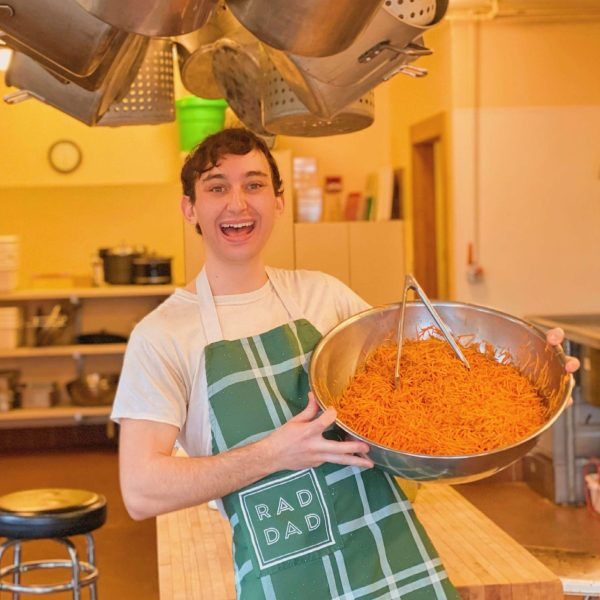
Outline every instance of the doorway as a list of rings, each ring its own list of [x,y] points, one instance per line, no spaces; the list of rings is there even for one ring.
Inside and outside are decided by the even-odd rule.
[[[448,197],[446,152],[447,142],[445,116],[439,115],[415,125],[411,129],[412,193],[412,239],[413,273],[428,296],[433,299],[448,299],[451,293],[450,284],[450,217]]]

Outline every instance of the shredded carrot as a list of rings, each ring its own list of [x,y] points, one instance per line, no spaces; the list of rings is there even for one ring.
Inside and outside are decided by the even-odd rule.
[[[470,371],[461,363],[445,340],[425,336],[440,333],[430,328],[421,331],[418,340],[405,340],[403,344],[398,390],[393,383],[396,357],[396,344],[384,344],[377,347],[358,370],[343,393],[333,401],[340,421],[369,440],[390,448],[417,454],[452,456],[481,453],[513,444],[534,432],[545,422],[548,411],[548,403],[541,393],[512,365],[509,352],[496,353],[492,345],[475,343],[459,340],[464,353],[471,366]]]

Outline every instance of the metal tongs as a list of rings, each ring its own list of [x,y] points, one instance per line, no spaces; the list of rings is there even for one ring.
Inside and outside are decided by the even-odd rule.
[[[406,274],[403,297],[397,335],[397,352],[394,379],[396,389],[398,388],[399,378],[399,373],[403,341],[406,302],[408,293],[411,289],[415,291],[440,329],[456,355],[469,371],[470,365],[453,336],[451,331],[441,318],[416,280],[412,275]]]

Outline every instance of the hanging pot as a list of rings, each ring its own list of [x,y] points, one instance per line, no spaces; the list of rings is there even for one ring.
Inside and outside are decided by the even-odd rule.
[[[231,39],[222,39],[216,42],[213,54],[213,69],[215,78],[230,107],[245,127],[260,135],[267,136],[272,134],[263,126],[262,107],[264,72],[267,62],[258,43],[251,35],[249,40],[239,35],[238,41]]]
[[[223,38],[238,40],[242,39],[247,43],[253,42],[258,43],[243,27],[233,15],[223,0],[219,0],[214,11],[206,25],[199,30],[188,34],[174,38],[176,44],[181,80],[185,88],[193,94],[203,99],[220,99],[225,97],[222,87],[215,77],[213,66],[214,51],[218,48],[216,42]]]
[[[134,36],[105,23],[87,12],[74,0],[0,0],[0,29],[4,41],[12,48],[29,56],[54,73],[89,90],[95,90],[99,88],[109,73],[114,62],[118,62]]]
[[[199,29],[206,23],[215,6],[216,0],[77,0],[82,7],[98,18],[120,29],[152,37],[159,36],[178,36]]]
[[[381,0],[295,0],[291,2],[287,0],[228,0],[228,6],[240,22],[261,41],[275,48],[304,56],[328,56],[342,51],[347,48],[367,25],[381,3]]]
[[[191,93],[199,97],[207,99],[218,99],[224,97],[213,75],[212,62],[212,53],[215,47],[214,43],[222,36],[222,32],[215,24],[209,23],[197,31],[173,39],[176,45],[180,76],[183,86]]]
[[[34,60],[23,54],[15,52],[5,76],[6,85],[20,88],[21,91],[5,95],[4,100],[10,105],[33,97],[66,113],[88,125],[95,125],[108,110],[112,102],[120,100],[127,92],[139,68],[148,44],[148,39],[140,36],[134,36],[129,39],[126,47],[118,62],[113,63],[110,71],[100,88],[94,91],[86,90],[74,83],[59,80]]]
[[[449,0],[416,0],[410,3],[384,3],[368,26],[348,49],[333,56],[318,58],[305,57],[266,48],[270,58],[301,100],[313,112],[323,117],[329,117],[376,86],[400,72],[415,77],[426,75],[427,71],[411,64],[420,57],[432,53],[425,45],[421,35],[444,18]]]
[[[346,106],[331,118],[323,118],[311,112],[302,102],[275,68],[271,67],[268,73],[264,101],[264,124],[267,129],[275,134],[292,136],[309,137],[329,136],[348,133],[366,128],[374,122],[374,95],[371,91]]]

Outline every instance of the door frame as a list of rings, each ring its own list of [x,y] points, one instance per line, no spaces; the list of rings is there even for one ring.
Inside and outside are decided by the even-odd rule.
[[[442,199],[442,218],[445,225],[443,235],[445,239],[446,253],[446,289],[441,291],[444,297],[451,299],[454,294],[454,230],[452,188],[449,175],[451,170],[450,124],[447,112],[442,112],[411,126],[409,131],[410,141],[410,159],[411,163],[410,176],[411,193],[407,197],[406,216],[408,226],[406,232],[408,264],[414,269],[415,262],[414,249],[414,194],[415,190],[414,163],[415,146],[426,143],[439,142],[439,156],[441,162],[436,170],[441,176],[440,186],[443,192]]]

